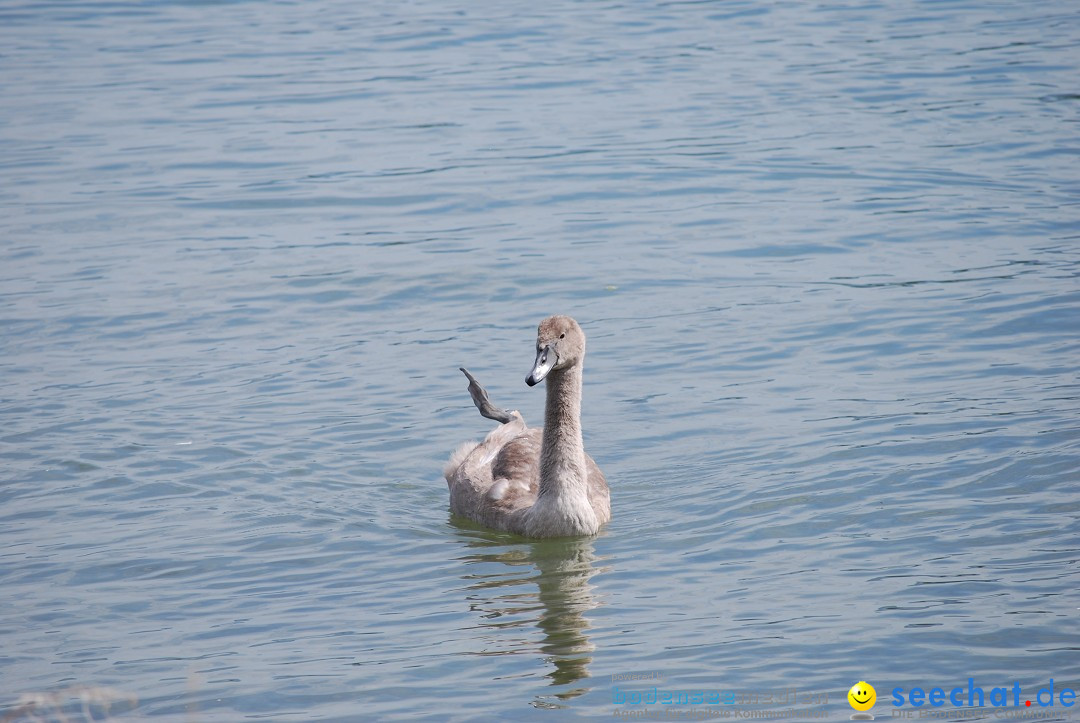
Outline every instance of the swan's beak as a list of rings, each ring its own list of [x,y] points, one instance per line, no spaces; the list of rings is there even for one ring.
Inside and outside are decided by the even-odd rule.
[[[542,381],[546,377],[558,360],[558,355],[549,345],[540,350],[537,355],[533,369],[526,379],[526,383],[531,387]]]

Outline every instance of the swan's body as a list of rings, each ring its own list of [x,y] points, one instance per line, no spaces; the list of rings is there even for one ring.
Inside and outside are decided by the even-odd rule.
[[[526,381],[531,386],[546,378],[546,400],[544,429],[528,428],[519,412],[506,412],[492,407],[485,392],[468,373],[473,400],[483,415],[504,422],[479,443],[465,443],[452,454],[444,472],[449,487],[451,511],[486,526],[531,537],[551,537],[595,534],[610,518],[609,488],[594,460],[584,450],[580,420],[580,413],[585,336],[575,321],[562,315],[545,319],[538,328],[536,365]]]

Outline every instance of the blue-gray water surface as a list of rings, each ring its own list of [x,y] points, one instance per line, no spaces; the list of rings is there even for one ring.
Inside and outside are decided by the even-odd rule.
[[[848,718],[847,688],[864,679],[878,688],[877,716],[891,716],[890,690],[962,685],[1080,688],[1080,9],[1074,1],[533,3],[344,2],[39,2],[0,0],[0,713],[113,717],[191,720],[576,719],[668,710],[617,701],[626,690],[798,691],[798,714]],[[458,366],[469,366],[499,403],[541,424],[543,391],[525,387],[538,320],[553,312],[574,315],[589,336],[583,417],[586,445],[611,482],[614,519],[596,539],[529,542],[450,518],[441,467],[454,446],[492,428],[472,407]],[[782,716],[761,697],[738,711]]]

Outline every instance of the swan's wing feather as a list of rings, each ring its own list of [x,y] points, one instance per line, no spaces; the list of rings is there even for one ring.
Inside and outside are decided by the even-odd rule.
[[[589,502],[602,525],[611,520],[609,487],[603,474],[591,456],[586,453],[588,492]]]
[[[515,514],[534,504],[538,493],[540,440],[543,430],[527,429],[519,414],[515,412],[510,423],[501,425],[491,432],[486,439],[466,454],[460,464],[446,475],[449,488],[451,509],[455,513],[496,529],[513,530]]]
[[[534,500],[539,488],[539,463],[542,440],[542,429],[529,429],[510,440],[501,448],[492,463],[492,474],[495,479],[506,479],[520,483],[532,493]]]

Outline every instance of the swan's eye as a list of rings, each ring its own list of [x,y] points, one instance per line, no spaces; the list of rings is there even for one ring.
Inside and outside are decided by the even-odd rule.
[[[561,333],[563,334],[560,334],[560,339],[566,338],[565,337],[565,333]]]

